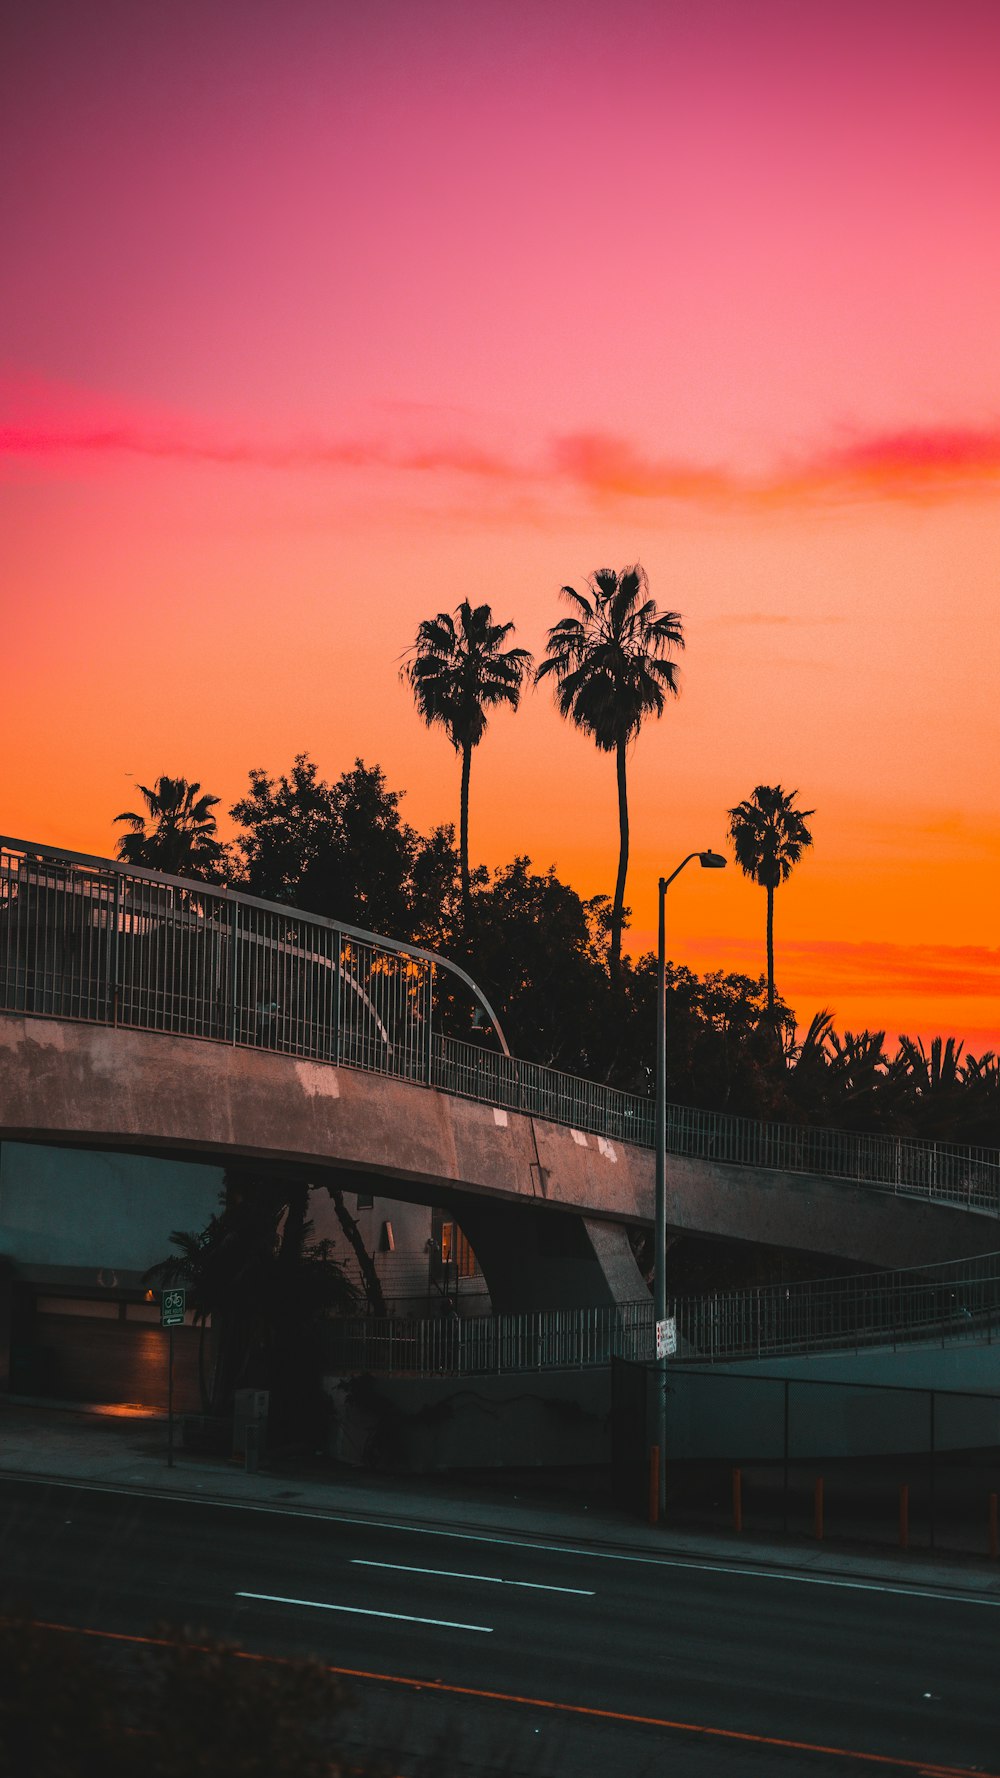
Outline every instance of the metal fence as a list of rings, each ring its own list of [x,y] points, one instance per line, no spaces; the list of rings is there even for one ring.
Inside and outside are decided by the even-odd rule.
[[[436,990],[441,972],[458,978],[492,1023],[488,1002],[468,976],[448,960],[332,921],[230,891],[0,838],[0,1009],[195,1037],[372,1070],[569,1126],[604,1141],[653,1145],[654,1101],[443,1035],[436,1022]],[[667,1147],[675,1154],[740,1165],[832,1177],[1000,1216],[1000,1158],[994,1150],[771,1123],[672,1105],[668,1108]]]
[[[373,1317],[330,1322],[327,1331],[327,1362],[334,1371],[421,1376],[503,1373],[586,1367],[609,1363],[612,1355],[645,1359],[651,1352],[652,1312],[649,1300],[630,1304],[571,1310],[552,1310],[458,1320],[455,1316],[416,1320]]]
[[[768,1170],[783,1170],[853,1181],[901,1195],[924,1198],[1000,1216],[1000,1158],[995,1151],[970,1145],[923,1142],[913,1139],[769,1122],[671,1104],[667,1109],[667,1148],[673,1154]],[[487,1051],[446,1037],[435,1041],[433,1083],[447,1091],[551,1120],[611,1141],[653,1146],[655,1113],[654,1100],[561,1073],[553,1069]]]
[[[1000,1324],[1000,1253],[901,1272],[879,1272],[679,1299],[671,1311],[677,1318],[679,1351],[686,1362],[753,1358],[760,1356],[797,1355],[934,1341],[944,1344],[973,1341],[990,1343]]]
[[[678,1363],[690,1364],[838,1352],[921,1343],[991,1343],[995,1332],[1000,1338],[1000,1253],[939,1266],[757,1288],[678,1299],[668,1306],[677,1323]],[[654,1357],[654,1307],[648,1299],[614,1306],[459,1319],[351,1318],[329,1324],[326,1360],[334,1371],[421,1376],[508,1373],[609,1364],[612,1357],[648,1361]]]

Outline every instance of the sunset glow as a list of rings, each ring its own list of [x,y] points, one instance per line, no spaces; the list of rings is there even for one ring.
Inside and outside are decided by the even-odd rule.
[[[725,848],[726,810],[763,782],[798,788],[816,843],[776,897],[776,981],[802,1022],[826,1006],[840,1028],[955,1034],[974,1052],[1000,1047],[997,607],[1000,602],[1000,106],[1000,13],[991,0],[849,0],[806,7],[788,0],[537,0],[195,3],[35,0],[8,21],[0,124],[6,168],[0,381],[0,542],[7,669],[1,827],[6,834],[111,855],[115,815],[162,772],[198,780],[229,808],[257,766],[277,775],[305,750],[331,779],[361,757],[407,793],[404,815],[422,830],[458,818],[458,764],[444,737],[419,723],[398,667],[422,617],[484,599],[538,658],[564,583],[640,560],[659,605],[682,613],[681,695],[632,750],[631,950],[653,944],[657,878],[693,848]],[[617,854],[614,763],[560,720],[546,685],[494,718],[472,764],[471,855],[493,866],[525,852],[588,895],[613,889]],[[709,880],[691,872],[669,893],[669,950],[694,969],[764,970],[764,895],[732,868]]]

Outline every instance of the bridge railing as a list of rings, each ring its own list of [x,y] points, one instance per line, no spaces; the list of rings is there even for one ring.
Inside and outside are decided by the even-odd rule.
[[[301,1057],[361,1067],[429,1084],[434,960],[429,955],[332,922],[219,888],[117,867],[2,847],[0,851],[0,1004],[4,1009],[226,1042]]]
[[[769,1122],[670,1104],[667,1113],[667,1147],[672,1154],[771,1170],[783,1170],[853,1181],[908,1196],[915,1196],[1000,1215],[1000,1166],[996,1152],[968,1145],[921,1142],[915,1139]],[[444,1090],[555,1121],[608,1140],[652,1146],[654,1139],[654,1105],[652,1099],[574,1077],[543,1066],[487,1052],[470,1043],[447,1038],[435,1038],[432,1081]]]
[[[927,1343],[942,1345],[1000,1340],[1000,1253],[938,1267],[870,1274],[680,1298],[668,1305],[677,1325],[678,1361],[684,1365],[839,1352]],[[653,1304],[646,1300],[609,1307],[458,1319],[353,1318],[328,1324],[326,1360],[333,1371],[430,1376],[565,1369],[607,1364],[612,1356],[649,1361],[654,1357]]]
[[[419,949],[237,892],[0,839],[0,1009],[170,1033],[372,1070],[566,1125],[605,1141],[653,1145],[654,1101],[442,1035],[435,1027],[436,972],[456,974],[490,1015],[480,991],[456,966]],[[773,1123],[672,1105],[668,1109],[667,1143],[671,1153],[753,1167],[821,1175],[1000,1215],[1000,1162],[995,1150]]]

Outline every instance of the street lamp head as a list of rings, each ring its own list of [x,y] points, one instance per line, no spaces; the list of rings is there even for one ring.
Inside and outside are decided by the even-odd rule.
[[[708,850],[698,853],[701,868],[712,869],[721,869],[726,867],[727,861],[723,855]]]

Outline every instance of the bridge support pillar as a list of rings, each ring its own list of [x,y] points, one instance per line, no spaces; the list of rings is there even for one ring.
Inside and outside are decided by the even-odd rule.
[[[533,1205],[470,1203],[467,1199],[455,1208],[457,1219],[475,1252],[487,1281],[495,1313],[522,1313],[548,1308],[595,1307],[640,1300],[649,1293],[633,1256],[625,1226]]]

